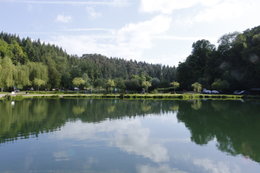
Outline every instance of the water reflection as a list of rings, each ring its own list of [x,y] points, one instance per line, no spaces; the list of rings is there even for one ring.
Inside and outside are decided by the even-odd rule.
[[[143,166],[139,166],[138,169],[137,167],[138,173],[186,173],[186,172],[179,170],[176,168],[172,168],[167,165],[163,165],[156,167],[148,165],[141,165]]]
[[[222,151],[224,151],[234,155],[242,154],[246,157],[248,157],[260,163],[260,133],[256,133],[260,131],[260,122],[259,105],[253,102],[244,103],[232,101],[227,102],[215,101],[204,102],[200,109],[195,110],[189,109],[189,103],[182,103],[179,110],[177,116],[180,121],[184,122],[186,127],[190,130],[191,134],[191,140],[200,145],[206,144],[213,139],[217,139],[217,147]]]
[[[170,110],[165,107],[168,104],[161,104],[161,102],[134,101],[126,102],[124,101],[120,102],[112,100],[101,101],[99,100],[55,100],[35,99],[33,100],[26,100],[17,102],[15,106],[12,106],[9,101],[4,102],[0,102],[0,142],[15,140],[19,137],[26,138],[31,135],[37,135],[44,132],[50,132],[58,129],[64,125],[67,121],[71,121],[79,119],[83,122],[100,122],[109,119],[119,119],[126,117],[145,116],[145,114],[167,112]]]
[[[75,170],[77,165],[84,170],[102,172],[100,165],[104,165],[105,169],[111,168],[112,172],[136,172],[140,173],[167,172],[181,173],[186,172],[207,172],[220,173],[243,172],[243,169],[250,171],[247,167],[242,169],[240,165],[230,159],[240,155],[260,163],[260,138],[259,134],[260,126],[259,106],[258,102],[222,101],[141,101],[113,100],[76,100],[34,99],[30,100],[17,101],[14,106],[9,102],[0,102],[0,144],[0,153],[4,143],[8,146],[8,141],[22,141],[19,139],[48,135],[43,140],[46,146],[46,154],[50,149],[52,160],[57,164],[66,162],[68,167],[75,166]],[[32,167],[36,156],[26,156],[25,162],[28,168]],[[215,148],[232,156],[224,156],[216,153]],[[237,157],[236,162],[248,164],[244,159]],[[113,154],[116,160],[105,159]],[[48,171],[54,172],[59,168],[52,168]],[[0,157],[0,161],[4,161],[4,157]],[[119,170],[114,170],[116,164]],[[255,172],[253,167],[250,172]],[[128,153],[127,157],[122,153]]]
[[[193,162],[193,164],[198,166],[210,172],[215,173],[235,173],[242,172],[237,164],[232,164],[222,161],[215,161],[208,159],[194,159]]]
[[[169,157],[166,149],[161,145],[157,142],[151,140],[150,131],[148,128],[144,128],[139,120],[129,119],[126,121],[115,120],[113,123],[113,126],[111,126],[111,122],[107,121],[97,124],[85,124],[79,121],[71,123],[66,124],[62,131],[55,133],[57,134],[53,137],[57,139],[90,140],[109,140],[110,145],[115,146],[126,152],[131,153],[142,156],[151,160],[155,162],[161,162],[168,161]],[[103,133],[109,133],[114,135],[107,137],[102,136]]]

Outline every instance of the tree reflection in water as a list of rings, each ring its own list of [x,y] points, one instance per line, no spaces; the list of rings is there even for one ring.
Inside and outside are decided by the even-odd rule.
[[[106,120],[120,119],[126,117],[144,116],[149,114],[153,114],[158,116],[162,116],[166,113],[173,112],[177,112],[177,117],[179,121],[183,122],[191,134],[191,141],[203,146],[212,140],[216,139],[218,149],[225,152],[235,155],[241,154],[257,162],[260,162],[260,134],[259,136],[260,126],[259,106],[258,102],[248,101],[244,103],[239,101],[147,101],[136,100],[132,101],[122,100],[96,100],[74,99],[33,99],[31,100],[16,101],[14,106],[10,101],[0,102],[0,143],[3,143],[23,138],[36,137],[40,134],[57,130],[64,126],[66,122],[79,120],[86,123],[97,123]]]

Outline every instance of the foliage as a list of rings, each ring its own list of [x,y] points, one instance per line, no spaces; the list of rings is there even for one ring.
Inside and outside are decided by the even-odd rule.
[[[151,83],[153,88],[159,88],[161,81],[157,78],[152,78]]]
[[[97,79],[96,79],[94,83],[94,87],[99,88],[105,88],[105,86],[106,84],[104,79],[99,79],[101,78]]]
[[[131,80],[126,80],[125,85],[126,85],[126,89],[128,90],[137,91],[141,91],[141,86],[139,80],[135,79],[129,79]]]
[[[116,88],[122,90],[140,92],[143,88],[148,89],[169,88],[171,81],[178,81],[181,89],[190,90],[193,83],[198,82],[206,88],[216,88],[227,91],[236,90],[243,90],[253,88],[260,88],[260,26],[247,30],[242,33],[237,32],[226,34],[219,39],[219,45],[216,47],[207,40],[199,40],[192,44],[192,51],[185,61],[179,64],[178,68],[157,64],[149,64],[144,62],[130,61],[118,58],[110,58],[97,54],[85,54],[80,57],[72,55],[68,55],[64,50],[54,45],[43,43],[39,40],[33,41],[29,38],[21,38],[15,35],[0,33],[0,88],[7,91],[13,88],[26,89],[30,88],[35,85],[35,79],[39,79],[45,81],[45,85],[41,89],[57,89],[68,90],[74,88],[73,79],[80,77],[86,82],[81,87],[103,89],[107,87],[106,82],[109,80],[114,80]]]
[[[116,86],[115,81],[111,79],[110,79],[106,82],[106,86],[107,90],[108,90],[112,91],[115,86]]]
[[[3,58],[0,62],[1,67],[0,70],[1,70],[0,73],[0,88],[8,88],[14,86],[14,78],[15,68],[13,64],[11,59],[7,57]]]
[[[201,92],[202,88],[202,85],[200,83],[196,82],[192,84],[192,89],[193,87],[194,92]]]
[[[192,53],[187,58],[184,62],[180,63],[177,69],[177,79],[180,83],[182,88],[186,89],[190,89],[191,84],[198,81],[200,83],[206,88],[211,88],[225,90],[243,90],[253,88],[260,88],[260,35],[260,26],[259,26],[252,29],[248,29],[242,33],[234,32],[235,33],[226,34],[219,39],[219,44],[217,48],[208,41],[206,40],[200,40],[194,43]]]
[[[90,78],[89,78],[87,73],[84,73],[82,77],[82,79],[86,82],[84,84],[86,88],[90,88],[91,87],[91,83]]]
[[[110,79],[109,79],[106,84],[107,84],[108,87],[115,87],[115,81]]]
[[[148,88],[151,87],[151,82],[147,81],[143,81],[142,83],[142,87],[146,88],[145,89],[145,91],[148,91]]]
[[[170,83],[174,89],[174,93],[176,89],[180,87],[180,83],[175,81],[174,81]]]
[[[229,83],[225,80],[218,79],[213,83],[212,84],[212,88],[218,90],[227,90],[229,87]]]
[[[125,85],[125,81],[121,78],[117,78],[116,80],[115,78],[115,83],[117,88],[121,90],[125,90],[126,86]]]
[[[85,84],[85,82],[81,77],[78,77],[74,78],[72,82],[74,86],[78,87]]]
[[[29,68],[25,65],[18,65],[17,67],[16,65],[14,77],[15,85],[17,88],[21,89],[25,86],[30,86],[31,84],[31,82],[29,78],[30,73]]]
[[[138,62],[132,60],[128,61],[118,58],[110,58],[97,54],[85,54],[81,57],[70,55],[57,46],[43,43],[39,40],[33,41],[29,38],[21,38],[15,35],[8,34],[2,32],[0,35],[0,60],[3,64],[9,58],[9,65],[7,64],[0,68],[2,72],[1,74],[0,89],[8,90],[12,87],[17,87],[21,89],[27,89],[33,86],[33,82],[35,78],[43,80],[46,82],[45,89],[73,89],[73,79],[80,76],[85,82],[84,87],[89,88],[93,87],[100,88],[106,88],[106,81],[110,79],[114,80],[118,88],[124,90],[126,87],[126,81],[134,79],[131,77],[135,75],[141,77],[137,80],[146,78],[147,82],[152,78],[159,78],[159,85],[163,85],[167,87],[171,81],[175,79],[175,67],[164,66],[157,64],[150,64],[143,62]],[[8,76],[3,75],[10,66],[13,73],[8,73]],[[22,75],[18,73],[22,71]],[[137,82],[141,85],[142,82]]]
[[[36,85],[38,88],[39,91],[39,87],[46,85],[46,81],[45,81],[41,79],[35,78],[33,82],[35,86]]]

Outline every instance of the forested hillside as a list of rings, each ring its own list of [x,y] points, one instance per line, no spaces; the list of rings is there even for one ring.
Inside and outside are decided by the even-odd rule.
[[[236,32],[227,34],[223,36],[219,39],[219,43],[218,47],[217,47],[206,40],[200,40],[196,42],[192,45],[193,50],[190,56],[188,56],[185,62],[179,64],[177,71],[177,79],[180,83],[181,87],[189,90],[194,82],[199,82],[205,88],[223,90],[232,90],[256,88],[260,88],[260,25],[250,30],[249,29],[241,33]]]
[[[140,91],[144,88],[147,89],[163,88],[172,86],[182,90],[191,90],[194,83],[201,88],[215,89],[225,91],[229,91],[241,89],[260,88],[260,26],[239,33],[237,32],[226,34],[220,38],[218,46],[213,45],[207,40],[200,40],[192,44],[193,49],[190,56],[176,68],[157,64],[149,64],[144,62],[130,61],[118,58],[110,58],[96,54],[86,54],[80,57],[69,55],[63,50],[57,46],[44,43],[39,40],[34,41],[29,38],[19,38],[18,36],[5,33],[0,33],[0,86],[1,90],[26,89],[32,88],[37,89],[65,89],[71,89],[76,86],[80,88],[102,88],[110,89],[114,88]],[[174,81],[178,82],[172,83]]]
[[[71,89],[76,86],[83,88],[95,87],[96,88],[106,88],[108,85],[122,89],[137,90],[141,90],[145,84],[149,87],[165,87],[169,86],[169,83],[175,79],[175,73],[176,69],[173,67],[165,66],[157,64],[154,65],[143,62],[132,61],[116,58],[110,58],[96,54],[86,54],[81,57],[73,56],[69,55],[63,50],[57,46],[43,43],[39,40],[33,41],[29,38],[19,38],[18,36],[5,33],[0,33],[0,88],[7,90],[12,90],[13,88],[26,89],[33,87],[36,89]]]

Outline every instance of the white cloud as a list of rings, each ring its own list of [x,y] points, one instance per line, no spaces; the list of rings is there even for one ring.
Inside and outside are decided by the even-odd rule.
[[[32,12],[33,10],[33,6],[30,4],[27,5],[27,10],[28,12]]]
[[[74,1],[56,0],[52,1],[44,0],[11,0],[13,1],[7,0],[3,0],[6,2],[14,2],[19,3],[34,4],[51,5],[106,5],[118,7],[122,7],[127,5],[129,4],[128,0],[101,0],[79,1]]]
[[[231,23],[235,23],[232,20],[236,19],[240,21],[234,21],[237,22],[244,23],[252,25],[258,25],[259,23],[256,17],[260,15],[259,7],[260,5],[260,1],[252,0],[193,0],[181,0],[183,1],[175,0],[141,0],[141,12],[147,12],[151,13],[153,12],[157,12],[165,14],[170,14],[174,11],[177,10],[190,8],[192,12],[193,7],[198,6],[195,13],[190,13],[193,15],[185,18],[178,19],[183,23],[192,24],[195,22],[206,22],[227,21],[231,21]],[[188,13],[183,13],[187,15]]]
[[[57,35],[50,40],[53,43],[63,47],[69,54],[99,53],[111,57],[119,57],[127,59],[135,59],[141,61],[146,61],[154,63],[173,64],[177,65],[179,61],[183,60],[190,52],[190,48],[193,42],[200,39],[207,39],[214,43],[220,36],[226,32],[230,32],[244,28],[244,29],[260,24],[255,16],[259,16],[260,12],[258,8],[260,5],[260,1],[250,0],[187,0],[180,1],[178,0],[140,0],[141,4],[140,8],[142,12],[157,14],[149,20],[126,24],[122,27],[117,29],[95,28],[77,28],[67,29],[70,33],[65,33],[62,35]],[[66,3],[72,5],[84,3],[89,3],[86,9],[89,17],[94,18],[103,17],[101,13],[97,11],[95,6],[88,6],[91,5],[105,5],[122,6],[128,4],[129,0],[110,0],[108,1],[66,1]],[[179,44],[176,40],[188,43],[188,49],[182,50],[176,48]],[[58,21],[65,23],[73,19],[68,16],[60,16]],[[161,45],[170,43],[174,48],[166,50],[166,48],[157,48]],[[48,1],[48,3],[61,4],[60,1]],[[187,8],[191,8],[192,13],[187,13],[186,10],[180,11]],[[209,22],[214,25],[203,25],[203,29],[201,23],[205,24]],[[215,29],[218,23],[222,30]],[[175,14],[174,18],[172,15],[175,10],[180,10]],[[45,3],[47,1],[37,1],[34,3]],[[80,35],[71,32],[82,32]],[[228,21],[231,25],[224,24]],[[152,53],[146,53],[150,51]],[[89,32],[86,34],[82,33]]]
[[[66,151],[62,151],[58,152],[54,152],[53,154],[53,158],[54,156],[55,161],[68,161],[69,159],[69,157]]]
[[[63,31],[74,32],[84,32],[82,31],[86,32],[91,31],[104,32],[108,32],[112,33],[116,30],[105,28],[69,28],[71,29],[66,29]]]
[[[217,4],[220,0],[182,0],[183,1],[177,0],[141,0],[141,10],[144,12],[158,12],[168,14],[172,13],[175,10],[189,8],[196,5],[200,4],[206,6],[212,6]]]
[[[137,168],[137,172],[140,173],[184,173],[186,172],[173,168],[171,168],[167,165],[162,165],[158,167],[153,167],[149,165],[142,165],[138,167]]]
[[[117,49],[115,43],[114,45],[113,40],[115,40],[115,36],[112,34],[89,35],[83,35],[79,34],[81,35],[66,35],[56,36],[52,37],[51,41],[50,42],[63,47],[68,53],[73,54],[81,55],[87,53],[98,53],[103,54],[109,56],[117,56],[121,54],[119,52],[115,53],[116,49]]]
[[[130,3],[130,1],[128,0],[112,0],[111,4],[112,6],[121,7],[125,7],[129,5]]]
[[[93,7],[87,7],[86,10],[88,14],[91,18],[97,18],[102,16],[102,13],[97,12]]]
[[[236,165],[232,165],[228,164],[225,162],[219,161],[219,162],[208,159],[196,159],[193,161],[194,165],[195,165],[199,166],[212,173],[239,173],[241,172],[238,166]]]
[[[250,0],[226,0],[214,6],[212,6],[201,11],[194,17],[194,20],[198,22],[214,22],[218,20],[224,21],[227,20],[240,19],[241,21],[239,22],[246,22],[245,20],[241,20],[241,17],[247,16],[248,20],[255,20],[255,16],[257,12],[259,17],[260,13],[258,9],[260,5],[260,1]]]
[[[117,34],[117,43],[120,45],[129,45],[136,50],[136,48],[151,48],[152,44],[152,37],[159,34],[163,33],[169,30],[171,22],[171,18],[167,16],[161,15],[159,15],[150,20],[142,22],[129,24],[119,30]]]
[[[158,35],[166,33],[169,30],[171,22],[172,21],[170,17],[163,15],[158,15],[151,19],[146,21],[135,23],[131,23],[126,25],[120,29],[116,30],[113,30],[109,33],[97,35],[70,35],[56,36],[50,41],[66,49],[68,53],[74,54],[93,53],[100,53],[109,56],[117,57],[121,57],[129,59],[137,59],[142,57],[144,50],[152,48],[153,46],[154,37]]]
[[[67,16],[59,14],[58,16],[57,14],[56,21],[59,22],[64,23],[68,23],[72,21],[72,17],[71,16]]]
[[[118,133],[115,137],[115,139],[112,143],[120,149],[129,153],[132,153],[136,155],[140,155],[151,160],[155,162],[164,162],[169,160],[168,152],[167,152],[166,148],[165,148],[159,144],[153,143],[150,138],[149,130],[139,126],[131,127],[129,127],[129,129],[122,130],[118,132]]]
[[[185,37],[181,36],[167,35],[156,35],[158,36],[154,36],[154,39],[169,40],[173,40],[188,41],[194,41],[202,39],[213,40],[215,39],[215,37],[201,36],[192,37],[190,36],[191,37],[187,36],[183,36]]]
[[[111,145],[119,148],[123,151],[128,153],[133,154],[139,155],[149,159],[155,162],[161,162],[168,161],[169,159],[168,153],[167,149],[157,142],[150,139],[150,131],[148,128],[144,128],[139,120],[135,119],[128,119],[126,120],[117,120],[113,121],[113,126],[111,126],[111,122],[107,121],[97,124],[86,124],[79,121],[71,123],[67,123],[63,128],[62,131],[56,132],[54,137],[57,139],[68,139],[85,140],[92,139],[105,140]],[[56,158],[61,159],[65,158],[63,153],[55,154]],[[112,135],[106,138],[99,135],[100,134],[104,133],[104,132]]]

